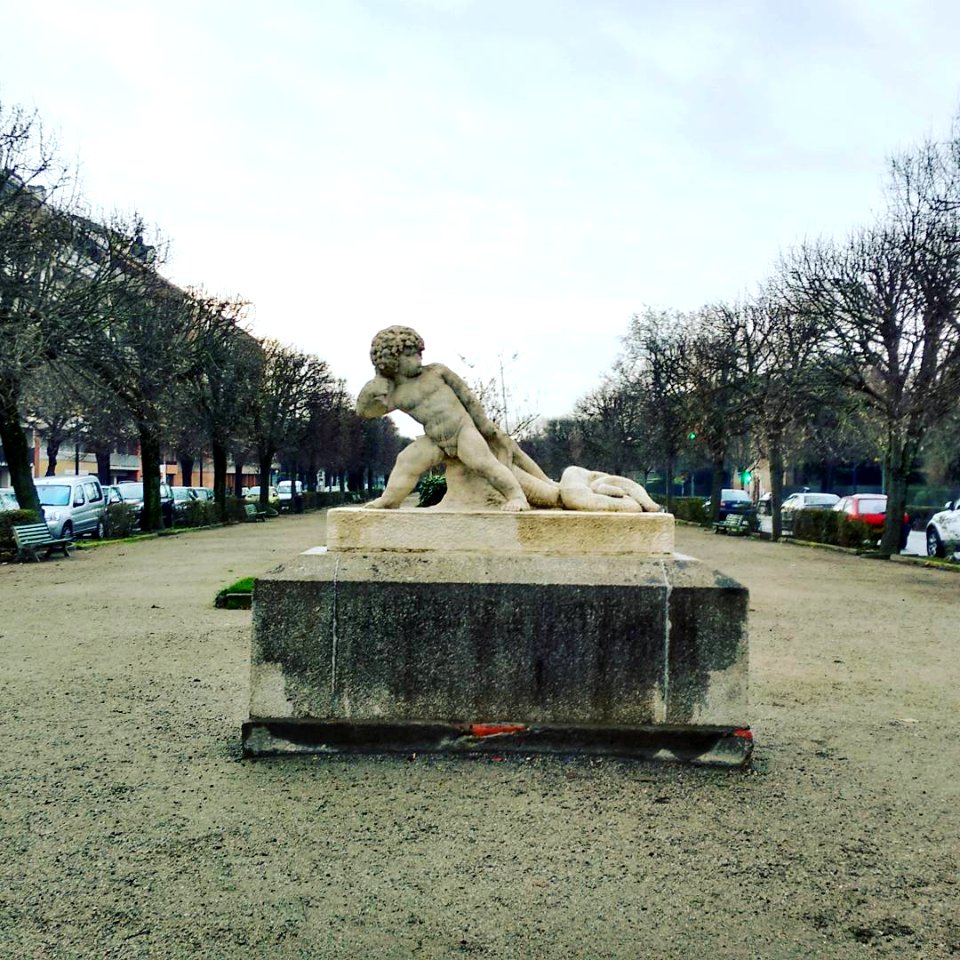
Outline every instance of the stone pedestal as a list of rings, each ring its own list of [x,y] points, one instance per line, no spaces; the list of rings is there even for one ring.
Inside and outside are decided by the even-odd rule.
[[[243,741],[247,754],[311,750],[402,749],[478,749],[491,730],[501,751],[513,744],[525,753],[544,748],[572,752],[604,752],[714,760],[717,751],[740,764],[749,756],[750,738],[744,722],[747,679],[747,589],[697,562],[673,555],[673,517],[662,514],[599,514],[558,512],[447,514],[437,511],[365,511],[347,508],[328,515],[328,547],[303,554],[257,581],[255,589],[250,714]],[[705,749],[684,755],[683,733]]]

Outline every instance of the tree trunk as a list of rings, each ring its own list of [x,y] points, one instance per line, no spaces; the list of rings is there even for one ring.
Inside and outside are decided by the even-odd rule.
[[[50,435],[46,447],[48,463],[45,475],[47,477],[51,477],[56,475],[56,468],[58,461],[58,454],[61,443],[60,438]]]
[[[192,478],[195,458],[188,455],[180,455],[178,458],[180,466],[182,478],[182,486],[193,486]]]
[[[159,484],[160,476],[161,442],[153,424],[138,423],[142,472],[142,478],[144,498],[141,525],[143,531],[163,530],[163,519],[161,510]]]
[[[274,453],[274,450],[266,450],[259,453],[259,484],[260,488],[259,503],[259,509],[265,511],[270,508],[269,497],[269,489],[271,470]]]
[[[770,472],[771,496],[772,531],[771,537],[773,541],[778,541],[782,535],[782,522],[781,507],[783,499],[783,476],[784,470],[782,446],[779,435],[768,435],[768,460]]]
[[[227,448],[222,444],[215,442],[212,445],[212,454],[214,473],[213,487],[216,506],[221,518],[225,517],[226,511],[227,479]]]
[[[665,470],[665,497],[666,501],[665,506],[668,513],[673,513],[675,497],[674,492],[674,475],[676,467],[676,459],[672,452],[667,455]]]
[[[33,480],[33,459],[28,445],[26,433],[22,425],[17,404],[4,397],[0,402],[0,440],[11,477],[11,483],[21,509],[32,510],[42,517],[41,507]]]
[[[235,475],[234,473],[234,494],[238,499],[242,499],[243,495],[243,462],[240,456],[235,453],[234,458]]]
[[[109,449],[98,448],[95,453],[97,464],[97,475],[102,485],[109,485],[111,482],[111,454]]]
[[[711,489],[711,515],[710,519],[715,522],[719,519],[720,503],[723,486],[724,466],[724,458],[714,459],[712,464]]]
[[[887,499],[886,520],[879,550],[886,557],[899,553],[904,513],[906,508],[907,485],[911,456],[906,442],[900,437],[891,437],[888,443],[888,451],[884,462]]]

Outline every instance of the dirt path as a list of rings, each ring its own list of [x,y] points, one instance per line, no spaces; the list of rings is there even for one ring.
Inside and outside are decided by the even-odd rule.
[[[0,567],[0,958],[534,957],[773,958],[950,957],[960,955],[960,576],[901,562],[880,563],[830,551],[718,537],[684,526],[677,547],[740,580],[751,589],[753,723],[759,759],[751,774],[605,761],[400,759],[239,761],[238,730],[245,713],[250,613],[212,609],[215,590],[239,576],[257,574],[323,539],[323,518],[308,515],[79,552],[73,560]]]

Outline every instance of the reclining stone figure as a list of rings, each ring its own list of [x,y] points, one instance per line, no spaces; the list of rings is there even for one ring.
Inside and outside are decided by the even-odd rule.
[[[575,466],[566,468],[559,483],[549,478],[509,435],[487,417],[480,403],[461,377],[440,363],[422,364],[423,340],[412,328],[394,325],[375,334],[370,355],[377,374],[360,391],[356,410],[362,418],[375,418],[400,409],[422,424],[425,434],[400,451],[382,496],[365,505],[369,508],[396,509],[413,490],[422,474],[443,462],[446,466],[448,491],[443,506],[481,508],[496,503],[507,512],[541,508],[639,512],[660,510],[641,485],[631,480]]]

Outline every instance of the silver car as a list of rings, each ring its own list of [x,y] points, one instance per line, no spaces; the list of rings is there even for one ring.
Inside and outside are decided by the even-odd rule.
[[[34,482],[48,528],[53,537],[59,539],[70,539],[89,534],[101,540],[106,534],[106,498],[97,476],[56,476],[38,478]]]

